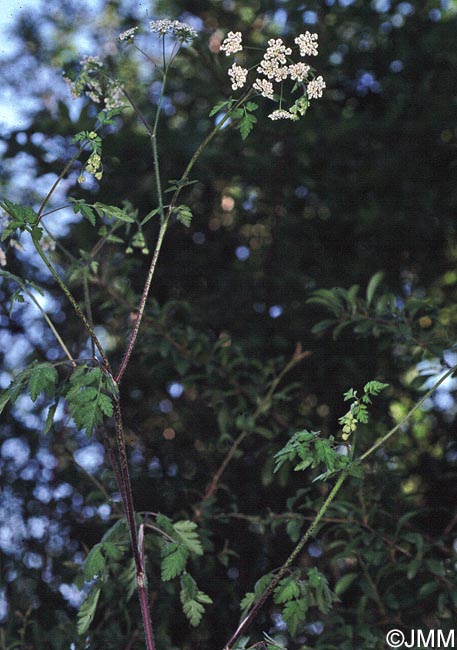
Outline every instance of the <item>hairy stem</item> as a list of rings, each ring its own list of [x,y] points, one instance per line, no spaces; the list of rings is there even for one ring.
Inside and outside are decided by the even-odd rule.
[[[132,551],[135,564],[137,586],[144,629],[146,645],[147,650],[155,650],[155,646],[150,612],[144,561],[144,556],[140,547],[136,526],[133,499],[124,434],[123,429],[121,409],[119,399],[114,399],[114,413],[116,433],[116,438],[119,456],[120,476],[120,483],[119,487],[123,500],[124,508],[131,539]]]

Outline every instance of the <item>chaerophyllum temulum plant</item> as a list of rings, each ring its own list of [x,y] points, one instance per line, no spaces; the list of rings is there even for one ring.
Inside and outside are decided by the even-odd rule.
[[[212,599],[197,583],[191,573],[191,564],[205,553],[197,528],[206,502],[213,496],[223,472],[239,447],[248,436],[257,418],[267,411],[280,381],[287,372],[308,356],[299,346],[289,362],[274,378],[252,415],[240,424],[241,431],[215,475],[208,480],[208,487],[193,519],[174,520],[160,513],[137,513],[133,498],[122,409],[123,379],[136,346],[164,238],[174,221],[189,227],[193,215],[189,206],[179,201],[181,196],[196,180],[191,178],[191,171],[209,143],[226,128],[236,127],[245,141],[257,121],[258,101],[272,103],[268,119],[298,122],[305,116],[311,101],[321,97],[326,84],[308,62],[318,52],[317,35],[306,32],[297,36],[290,45],[279,38],[269,40],[263,50],[244,46],[241,32],[230,32],[220,45],[220,58],[235,57],[227,72],[234,96],[222,100],[209,112],[215,123],[180,174],[163,184],[159,151],[160,123],[170,72],[183,47],[190,47],[199,34],[186,23],[164,19],[151,22],[146,36],[136,26],[119,35],[120,50],[129,48],[141,55],[160,80],[160,94],[151,115],[145,115],[136,105],[134,91],[97,56],[83,57],[78,70],[65,72],[74,97],[86,96],[92,101],[103,106],[92,129],[77,134],[72,141],[77,149],[38,207],[24,206],[4,198],[1,205],[7,217],[1,240],[14,248],[22,237],[30,237],[39,257],[70,303],[89,341],[90,356],[85,349],[77,356],[34,296],[39,287],[4,270],[1,276],[18,286],[12,301],[34,300],[62,349],[63,357],[54,363],[36,361],[16,375],[0,399],[0,409],[13,402],[26,390],[34,403],[42,394],[51,400],[43,432],[49,433],[58,406],[62,400],[77,429],[103,440],[121,498],[124,513],[87,554],[83,571],[86,596],[78,612],[78,634],[88,635],[104,589],[110,580],[116,580],[119,564],[130,548],[132,558],[122,576],[128,590],[138,592],[147,649],[155,650],[154,613],[149,596],[153,580],[177,584],[183,611],[191,625],[197,627]],[[275,458],[275,472],[286,463],[294,463],[294,470],[319,469],[317,480],[336,480],[315,517],[282,566],[263,576],[241,601],[241,621],[223,649],[254,647],[245,633],[270,595],[280,608],[290,633],[294,636],[311,606],[326,614],[336,599],[325,576],[314,567],[306,569],[296,566],[296,559],[316,529],[348,476],[362,477],[364,460],[391,438],[439,385],[456,370],[451,367],[399,423],[362,454],[357,454],[356,436],[360,425],[368,424],[370,401],[388,386],[376,380],[365,384],[361,398],[353,388],[344,395],[352,406],[341,418],[342,434],[323,438],[319,432],[304,430],[295,433]],[[58,209],[51,205],[56,189],[79,159],[84,158],[77,181],[83,185],[91,175],[97,182],[103,179],[103,136],[125,110],[134,111],[150,138],[155,202],[144,216],[128,202],[121,207],[70,197],[67,203],[96,229],[100,239],[90,251],[81,251],[79,259],[68,253],[72,280],[81,282],[85,301],[77,301],[62,271],[53,263],[52,250],[61,244],[53,238],[46,225],[46,217]],[[98,256],[105,243],[121,246],[128,256],[136,251],[151,257],[142,293],[132,311],[131,326],[120,365],[114,369],[91,314],[90,283],[97,283]],[[160,575],[148,569],[148,553],[160,555]],[[267,635],[258,647],[279,648],[275,640]],[[159,53],[150,54],[149,39],[159,42]],[[148,243],[157,231],[151,254]],[[154,544],[147,546],[147,537],[154,537]]]

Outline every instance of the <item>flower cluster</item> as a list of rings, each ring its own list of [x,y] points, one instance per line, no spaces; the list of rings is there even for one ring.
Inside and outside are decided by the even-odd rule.
[[[322,76],[315,77],[310,66],[303,61],[295,62],[290,59],[293,50],[285,44],[281,38],[268,40],[268,46],[256,70],[259,76],[253,82],[253,89],[264,97],[274,101],[278,99],[274,92],[274,83],[281,83],[288,79],[295,82],[294,90],[301,86],[304,91],[303,97],[296,101],[289,110],[284,110],[281,105],[281,100],[279,109],[270,114],[271,120],[285,119],[296,120],[305,113],[311,99],[320,98],[326,86]],[[317,34],[306,31],[293,40],[298,47],[300,56],[316,56],[318,52]],[[229,32],[219,48],[228,55],[243,51],[241,32]],[[227,72],[232,82],[232,89],[236,90],[244,87],[247,80],[248,70],[234,62]]]
[[[96,103],[100,103],[104,102],[104,109],[109,110],[125,107],[126,103],[122,85],[117,81],[104,74],[103,67],[103,63],[98,56],[84,56],[80,62],[80,69],[79,74],[67,75],[64,78],[69,86],[73,98],[78,98],[85,94],[90,99]]]
[[[222,43],[220,47],[220,51],[225,51],[227,57],[228,56],[242,50],[243,49],[241,44],[242,36],[241,32],[234,32],[230,31],[226,38]]]
[[[123,32],[118,36],[118,40],[122,42],[124,41],[131,42],[134,40],[138,28],[136,25],[135,27],[128,29]]]
[[[196,30],[191,27],[186,23],[177,20],[163,19],[151,21],[149,26],[152,33],[156,33],[162,36],[169,34],[171,34],[183,42],[187,42],[192,40],[198,36]]]
[[[234,63],[228,71],[228,75],[231,77],[232,83],[232,89],[236,90],[243,87],[245,85],[248,72],[248,70]]]

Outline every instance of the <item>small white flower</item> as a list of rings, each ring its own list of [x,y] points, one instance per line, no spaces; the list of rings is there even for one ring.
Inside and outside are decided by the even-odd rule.
[[[310,70],[310,66],[309,66],[302,62],[298,62],[300,63],[293,64],[289,66],[288,71],[291,79],[295,81],[304,81],[308,74]]]
[[[275,61],[277,65],[286,63],[286,56],[291,54],[292,50],[284,45],[283,41],[279,38],[280,39],[270,39],[268,42],[269,47],[267,49],[264,55],[264,60],[270,60]]]
[[[232,83],[232,89],[235,90],[241,88],[245,85],[248,72],[248,70],[240,66],[235,63],[230,67],[227,74],[231,77]]]
[[[309,99],[322,97],[323,91],[326,87],[326,84],[322,76],[318,76],[317,78],[309,82],[307,86],[307,94]]]
[[[318,35],[315,33],[311,34],[308,30],[304,34],[300,34],[294,41],[299,47],[301,56],[308,56],[306,55],[315,56],[318,54],[318,42],[317,44]]]
[[[256,79],[253,85],[253,88],[258,91],[259,91],[262,96],[270,99],[274,99],[274,92],[272,83],[266,79]]]
[[[138,29],[138,27],[135,27],[128,29],[120,34],[117,39],[122,42],[123,41],[133,41],[135,36],[135,34]]]
[[[176,20],[162,19],[160,20],[150,21],[150,32],[164,36],[167,34],[172,34],[182,41],[189,41],[198,36],[198,33],[186,23]]]
[[[241,32],[234,32],[230,31],[227,36],[222,43],[220,47],[221,52],[225,50],[226,56],[237,52],[242,51],[243,48],[241,44],[242,38]]]
[[[295,121],[299,120],[298,116],[291,113],[290,112],[283,109],[279,109],[274,111],[268,116],[272,121],[283,119],[287,119]]]
[[[99,68],[103,67],[103,61],[97,56],[85,56],[81,59],[80,64],[80,66],[85,70],[87,70],[93,68]]]
[[[0,250],[0,266],[4,267],[5,266],[7,265],[7,261],[5,253],[3,249],[1,247]]]
[[[287,78],[289,73],[289,69],[288,66],[279,66],[276,60],[270,59],[270,60],[263,58],[260,64],[257,68],[257,72],[265,75],[269,79],[274,79],[277,83]]]

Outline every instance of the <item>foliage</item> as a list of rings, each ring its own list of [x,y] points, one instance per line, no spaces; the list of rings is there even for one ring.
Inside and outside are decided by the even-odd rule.
[[[0,589],[3,645],[62,649],[144,647],[137,589],[142,580],[148,588],[157,649],[222,648],[242,622],[270,588],[290,553],[301,544],[319,512],[322,516],[234,648],[383,648],[388,628],[449,629],[457,607],[453,549],[456,481],[452,379],[427,393],[454,365],[456,325],[455,216],[456,186],[451,176],[455,161],[455,11],[445,3],[386,3],[298,3],[206,3],[204,8],[167,0],[154,9],[202,25],[200,39],[172,54],[165,82],[159,73],[162,52],[154,50],[146,63],[128,42],[114,55],[114,39],[137,21],[127,4],[101,7],[103,29],[90,27],[79,3],[67,2],[66,11],[24,15],[17,28],[22,50],[2,66],[5,83],[49,99],[20,127],[5,136],[1,175],[2,249],[9,270],[1,272],[2,418],[0,464],[7,486],[0,498],[4,529],[5,584]],[[288,45],[315,11],[319,36],[318,66],[328,85],[322,101],[294,94],[289,111],[301,121],[270,121],[267,99],[230,92],[225,55],[216,51],[228,31],[241,31],[246,48],[238,62],[254,72],[260,50],[280,35]],[[101,109],[83,100],[72,108],[58,73],[48,70],[51,88],[37,87],[35,76],[46,60],[80,59],[74,36],[82,25],[94,51],[109,51],[100,88],[115,95],[119,78],[136,106]],[[147,302],[140,303],[158,239],[166,233]],[[117,379],[137,317],[143,307],[141,327],[124,373]],[[127,495],[121,479],[127,458],[135,512],[121,509]],[[95,448],[106,463],[81,467],[76,459]],[[212,127],[219,127],[191,169],[185,168]],[[79,77],[79,91],[93,87],[97,65]],[[158,106],[157,161],[150,152]],[[74,83],[83,70],[71,62],[65,75]],[[92,332],[58,283],[61,279]],[[411,410],[426,394],[425,409]],[[337,485],[337,496],[321,510]],[[66,168],[55,190],[47,192]],[[95,342],[107,352],[107,364]]]

